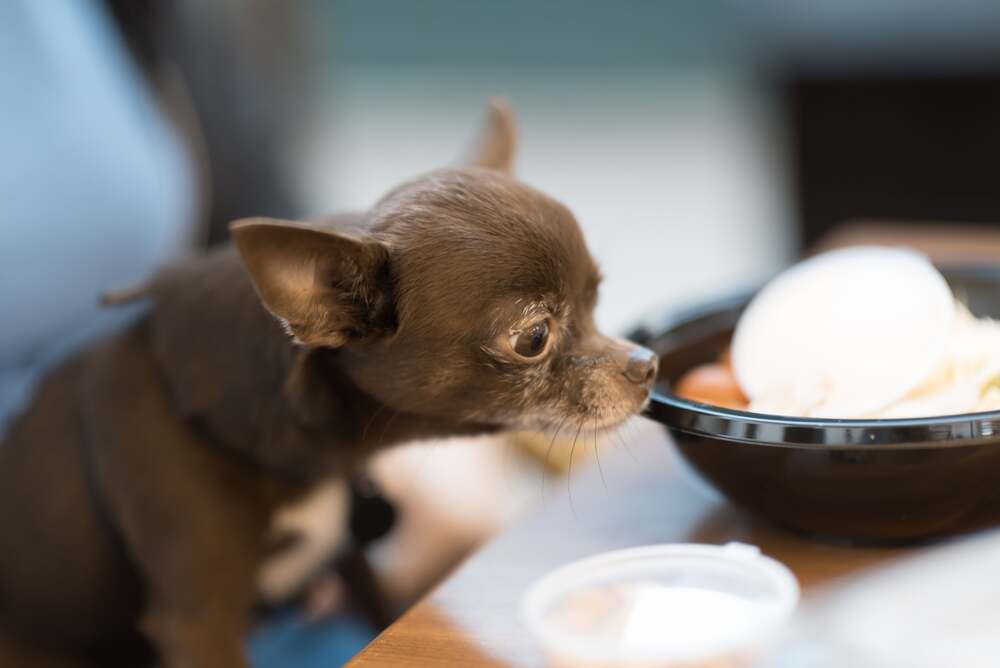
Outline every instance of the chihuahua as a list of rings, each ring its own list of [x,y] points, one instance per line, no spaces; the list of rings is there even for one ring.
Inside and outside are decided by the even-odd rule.
[[[376,450],[404,441],[512,429],[548,430],[567,424],[608,429],[643,409],[658,369],[650,350],[598,333],[592,316],[601,277],[569,209],[512,177],[514,126],[508,109],[497,101],[464,167],[429,172],[389,192],[371,210],[310,223],[251,218],[231,224],[233,245],[161,271],[142,288],[111,297],[111,301],[148,298],[149,311],[124,332],[77,357],[47,378],[0,448],[0,664],[54,668],[162,665],[168,668],[246,668],[243,641],[260,597],[276,596],[341,546],[342,521],[331,518],[304,552],[282,553],[281,531],[296,531],[296,507],[343,508],[345,480]]]

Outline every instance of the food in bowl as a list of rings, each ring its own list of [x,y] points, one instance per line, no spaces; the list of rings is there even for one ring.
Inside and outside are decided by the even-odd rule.
[[[675,394],[693,401],[742,410],[747,410],[749,402],[739,385],[731,365],[730,349],[726,348],[715,362],[698,366],[690,370],[683,376],[674,389]]]
[[[697,306],[670,318],[662,329],[647,329],[634,335],[660,356],[660,384],[652,396],[647,415],[667,428],[676,449],[690,469],[738,506],[772,522],[805,534],[864,543],[893,544],[941,538],[1000,524],[1000,411],[913,418],[859,420],[775,415],[735,410],[686,399],[673,393],[685,373],[698,365],[715,362],[720,352],[732,341],[734,330],[752,295],[737,295]],[[1000,318],[1000,264],[942,267],[949,285],[975,315]]]
[[[923,417],[1000,410],[1000,322],[974,316],[951,291],[941,273],[923,256],[906,248],[854,247],[817,255],[785,271],[760,290],[741,315],[732,338],[731,364],[720,362],[693,368],[674,387],[676,395],[704,403],[765,414],[804,417],[862,419]]]

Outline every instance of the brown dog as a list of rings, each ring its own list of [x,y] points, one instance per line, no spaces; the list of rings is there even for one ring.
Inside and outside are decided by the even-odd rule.
[[[244,668],[242,645],[281,508],[315,497],[337,499],[336,485],[375,449],[403,441],[514,428],[547,429],[564,423],[609,428],[643,408],[657,368],[652,352],[596,332],[592,316],[600,276],[568,209],[510,176],[514,131],[506,109],[495,104],[468,167],[431,172],[393,190],[368,212],[311,224],[255,219],[232,224],[234,247],[164,270],[148,285],[151,311],[129,330],[72,361],[50,377],[0,449],[0,666],[143,666],[158,660],[169,668]]]

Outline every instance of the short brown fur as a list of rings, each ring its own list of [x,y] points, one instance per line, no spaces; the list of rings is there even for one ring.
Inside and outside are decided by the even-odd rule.
[[[565,422],[598,428],[614,425],[644,407],[656,364],[650,352],[598,333],[591,318],[600,277],[572,215],[565,207],[510,176],[514,152],[512,118],[504,105],[495,102],[466,167],[433,171],[391,191],[371,211],[307,223],[253,219],[232,225],[235,245],[166,269],[140,288],[111,296],[113,302],[148,296],[151,310],[128,330],[84,353],[49,376],[0,449],[0,665],[71,668],[161,664],[170,668],[246,668],[242,645],[255,598],[254,577],[268,545],[269,520],[277,507],[303,495],[325,478],[350,475],[377,449],[409,440],[519,428],[553,428]]]

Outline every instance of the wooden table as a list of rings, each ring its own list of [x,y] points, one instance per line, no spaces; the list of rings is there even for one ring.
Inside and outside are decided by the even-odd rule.
[[[546,505],[479,550],[436,589],[377,638],[349,664],[352,668],[413,667],[542,666],[542,656],[519,621],[519,600],[532,581],[565,562],[607,550],[653,543],[682,542],[724,543],[730,541],[752,542],[793,569],[808,596],[826,582],[901,555],[901,549],[853,548],[808,540],[753,518],[729,504],[695,478],[677,456],[660,426],[641,419],[634,428],[623,431],[628,447],[612,439],[602,450],[602,467],[582,467],[570,481],[551,481]]]

